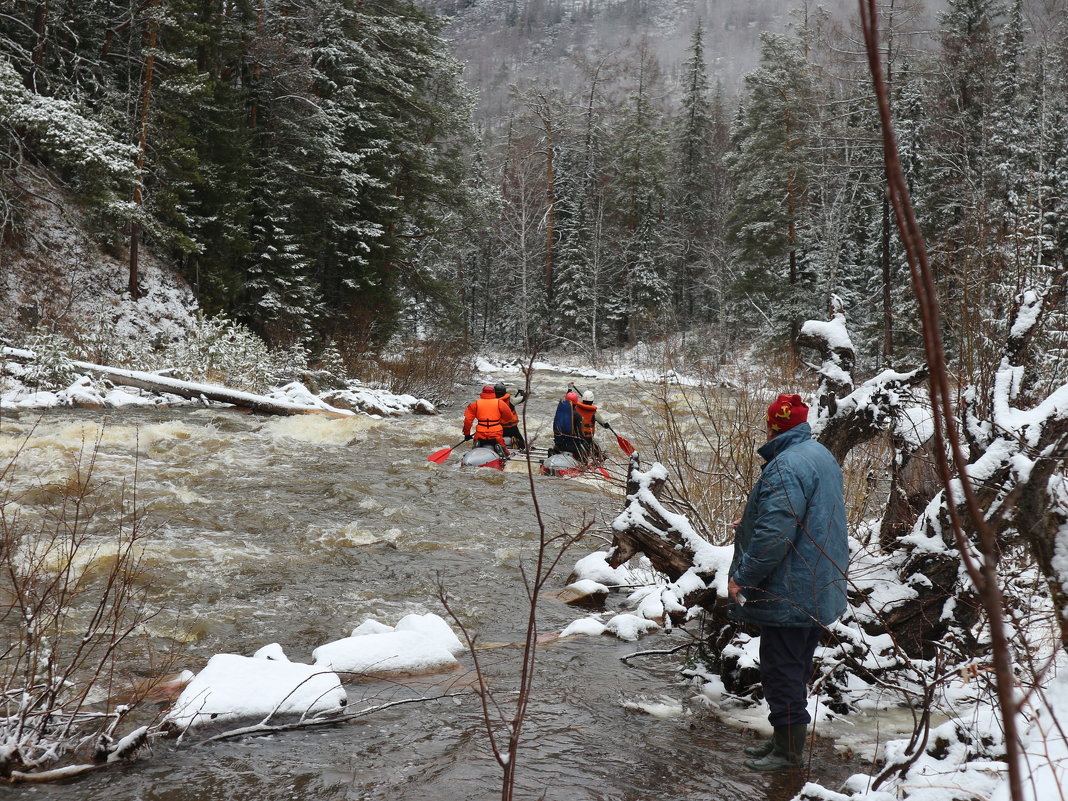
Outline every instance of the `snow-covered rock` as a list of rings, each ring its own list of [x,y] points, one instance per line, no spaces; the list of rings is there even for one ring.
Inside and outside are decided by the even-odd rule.
[[[574,621],[562,630],[559,637],[565,637],[575,635],[585,635],[598,636],[604,633],[606,628],[604,623],[594,617],[588,617]]]
[[[268,658],[256,658],[230,654],[216,654],[186,686],[164,721],[167,725],[180,730],[208,725],[255,721],[267,719],[308,717],[342,711],[347,703],[347,696],[338,676],[327,668]]]
[[[389,676],[421,674],[451,669],[458,665],[456,658],[446,645],[423,632],[411,630],[395,631],[350,636],[321,646],[313,650],[313,659],[316,665],[323,669],[372,676]]]
[[[605,632],[627,641],[634,641],[638,639],[644,634],[660,628],[656,622],[633,614],[619,614],[609,620],[605,627]]]
[[[566,604],[595,606],[602,605],[607,598],[610,592],[609,588],[605,585],[589,579],[581,579],[563,588],[556,596]]]

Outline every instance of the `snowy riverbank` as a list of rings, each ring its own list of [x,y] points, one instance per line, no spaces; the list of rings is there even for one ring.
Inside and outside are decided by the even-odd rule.
[[[88,371],[79,373],[77,362],[74,366],[75,377],[68,386],[53,390],[37,388],[28,382],[32,368],[18,361],[10,360],[0,363],[0,411],[31,411],[64,407],[95,408],[202,406],[223,403],[206,398],[215,391],[222,396],[228,393],[254,399],[258,396],[237,392],[219,386],[176,381],[161,374],[120,371],[136,376],[140,375],[182,389],[185,396],[171,393],[117,385]],[[345,413],[361,413],[376,417],[388,417],[409,414],[438,414],[435,406],[427,400],[364,385],[350,380],[344,388],[315,393],[299,382],[292,382],[272,389],[260,397],[264,400],[291,407]],[[24,354],[28,352],[3,349],[12,353]]]

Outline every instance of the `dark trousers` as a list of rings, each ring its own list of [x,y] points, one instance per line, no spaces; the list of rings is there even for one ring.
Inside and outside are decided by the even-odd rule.
[[[810,716],[807,710],[807,684],[812,672],[812,663],[814,652],[822,637],[823,629],[818,627],[785,627],[761,626],[759,652],[761,681],[765,697],[770,707],[769,722],[775,727],[810,723]]]
[[[585,457],[581,449],[582,444],[580,439],[570,435],[554,434],[554,448],[557,453],[569,452],[573,455],[580,461],[584,461]]]
[[[475,438],[472,445],[473,448],[483,447],[486,448],[490,448],[502,456],[507,456],[507,450],[502,440],[492,439],[481,439]]]
[[[525,449],[526,445],[525,440],[518,424],[508,426],[503,426],[503,434],[506,440],[510,441],[512,446],[519,449]]]

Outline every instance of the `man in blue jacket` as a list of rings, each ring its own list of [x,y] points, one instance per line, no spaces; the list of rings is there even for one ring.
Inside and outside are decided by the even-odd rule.
[[[760,625],[760,674],[774,732],[770,741],[745,751],[756,759],[743,763],[753,770],[779,770],[800,767],[810,715],[807,710],[807,683],[812,671],[813,656],[825,627],[845,613],[848,548],[842,472],[832,453],[813,439],[807,420],[808,408],[798,395],[780,395],[767,409],[768,441],[757,450],[765,463],[735,529],[735,549],[728,586],[731,618]]]

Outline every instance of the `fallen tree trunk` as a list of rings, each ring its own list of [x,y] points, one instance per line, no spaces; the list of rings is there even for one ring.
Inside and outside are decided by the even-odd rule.
[[[103,378],[117,385],[141,389],[161,394],[171,394],[190,399],[202,399],[229,404],[261,413],[281,415],[318,414],[334,417],[348,417],[354,415],[351,411],[335,408],[324,403],[313,406],[299,404],[215,385],[184,381],[148,372],[115,368],[74,360],[69,363],[76,370],[99,378]],[[5,358],[25,363],[33,362],[36,358],[33,351],[4,347],[0,353]]]
[[[713,614],[719,623],[726,623],[726,569],[730,557],[725,557],[734,547],[714,546],[700,538],[684,515],[670,510],[660,499],[668,475],[661,465],[655,464],[646,472],[640,470],[639,454],[635,452],[630,455],[626,488],[626,508],[613,524],[613,543],[606,561],[612,567],[618,567],[639,553],[644,554],[655,569],[664,574],[673,582],[672,593],[677,601],[667,612],[676,623],[682,623],[689,608],[700,606]]]

